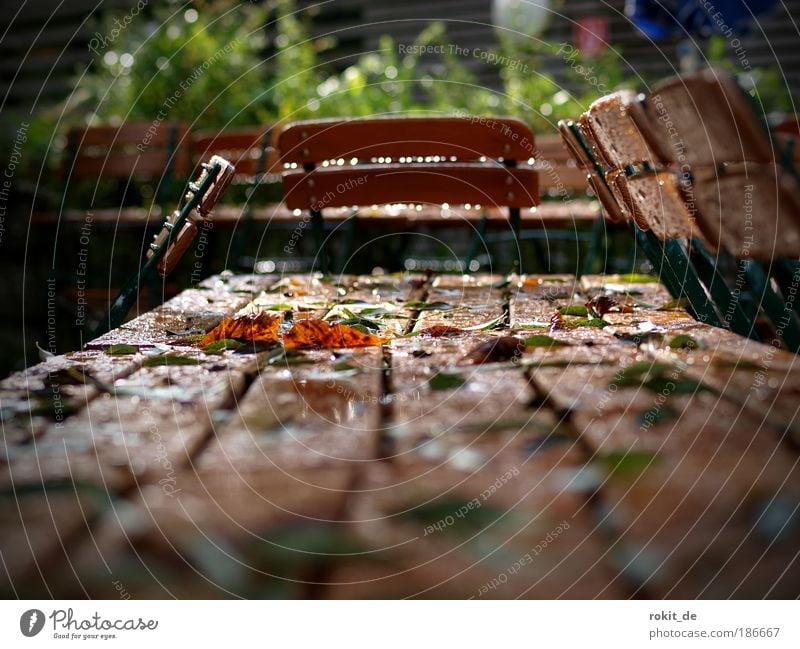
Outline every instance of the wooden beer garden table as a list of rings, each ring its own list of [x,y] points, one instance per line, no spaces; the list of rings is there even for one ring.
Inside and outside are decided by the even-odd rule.
[[[234,275],[223,272],[88,344],[84,350],[54,357],[0,382],[3,435],[0,481],[0,589],[7,597],[179,597],[458,598],[797,597],[800,593],[800,477],[797,452],[800,375],[794,355],[694,321],[659,284],[642,277],[384,275],[356,277]],[[225,317],[262,312],[273,316],[284,345],[291,327],[320,317],[386,341],[365,347],[286,349],[279,343],[205,346],[201,339]]]

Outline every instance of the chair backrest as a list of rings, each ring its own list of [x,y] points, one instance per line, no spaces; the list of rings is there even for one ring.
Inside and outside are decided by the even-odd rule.
[[[288,208],[320,211],[326,207],[336,207],[393,203],[478,204],[485,206],[530,207],[538,203],[537,171],[526,163],[534,154],[534,135],[525,122],[512,118],[470,117],[381,117],[299,122],[287,125],[281,132],[278,141],[281,162],[288,168],[284,171],[284,199]]]
[[[541,195],[570,196],[585,194],[589,188],[585,171],[578,165],[560,137],[556,136],[537,136],[533,166],[539,173],[539,185]]]
[[[249,182],[258,177],[280,173],[281,167],[277,150],[273,145],[274,130],[273,126],[231,129],[200,132],[192,135],[193,158],[204,163],[214,155],[221,155],[235,165],[237,179],[245,178]]]
[[[602,168],[608,188],[624,216],[663,239],[702,235],[710,249],[724,248],[737,258],[765,258],[800,255],[800,198],[796,177],[782,171],[773,142],[746,97],[731,75],[710,69],[694,75],[672,79],[659,84],[649,98],[643,98],[630,91],[615,92],[594,102],[580,120],[579,132],[587,144],[587,151],[579,150],[574,127],[562,123],[562,134],[579,164],[586,168],[592,164]]]
[[[560,120],[558,125],[560,136],[566,149],[575,162],[576,166],[584,175],[586,181],[602,205],[606,219],[616,223],[622,223],[628,220],[629,216],[624,208],[613,194],[606,180],[604,170],[593,153],[597,147],[590,134],[585,132],[581,125],[570,120]]]
[[[619,91],[603,97],[592,103],[580,120],[582,131],[586,139],[593,143],[593,149],[599,164],[605,168],[605,176],[608,186],[627,217],[633,219],[642,230],[651,230],[660,240],[693,236],[693,215],[687,207],[677,175],[666,166],[670,162],[664,149],[652,147],[647,136],[650,126],[640,117],[643,113],[640,98],[633,91]]]
[[[669,79],[655,86],[647,103],[647,110],[656,135],[664,147],[672,149],[680,160],[691,166],[718,166],[725,163],[744,162],[769,163],[774,159],[773,147],[764,124],[760,123],[751,103],[730,73],[710,68],[699,73]]]
[[[667,80],[656,86],[647,104],[649,121],[658,140],[672,148],[676,165],[691,178],[691,197],[697,208],[698,224],[711,247],[722,247],[736,257],[769,259],[775,257],[800,255],[800,201],[797,179],[781,169],[781,148],[778,139],[771,138],[765,122],[760,119],[750,100],[729,73],[711,68],[696,74]]]
[[[634,119],[633,113],[642,110],[637,93],[627,90],[622,90],[600,98],[592,103],[580,120],[584,129],[591,132],[596,143],[599,160],[607,167],[622,169],[630,165],[639,165],[646,163],[654,167],[667,161],[662,151],[651,146],[641,128]]]
[[[106,126],[72,130],[68,133],[67,154],[63,163],[63,177],[72,179],[95,178],[152,179],[171,174],[183,177],[189,174],[190,153],[187,136],[188,128],[185,124],[156,124],[148,122],[126,124],[119,127]]]

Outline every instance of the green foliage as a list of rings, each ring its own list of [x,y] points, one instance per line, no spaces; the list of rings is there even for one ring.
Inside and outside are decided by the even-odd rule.
[[[727,70],[736,76],[740,84],[753,98],[757,107],[766,114],[776,112],[795,113],[794,103],[788,90],[786,80],[782,79],[778,69],[758,67],[752,68],[746,56],[746,51],[742,50],[743,59],[738,58],[737,52],[732,49],[729,40],[720,34],[710,37],[707,49],[707,57],[709,64]]]
[[[591,59],[584,56],[569,44],[557,43],[534,39],[524,42],[501,38],[500,45],[500,75],[505,88],[504,112],[521,118],[531,124],[535,133],[551,133],[555,131],[558,120],[575,117],[585,110],[593,100],[624,85],[633,86],[638,84],[624,73],[620,65],[621,51],[609,49],[598,57]],[[558,79],[541,71],[553,67],[553,62],[564,70],[562,79]]]
[[[502,39],[495,50],[480,58],[494,66],[504,86],[501,92],[480,85],[465,64],[465,57],[476,55],[455,51],[442,23],[430,23],[405,50],[389,35],[381,37],[377,51],[365,54],[343,71],[337,71],[321,56],[336,49],[335,37],[311,38],[307,11],[298,11],[295,0],[255,3],[197,2],[195,10],[175,1],[149,6],[118,32],[108,46],[98,48],[92,70],[79,79],[66,111],[56,110],[32,118],[22,176],[36,178],[38,171],[27,166],[47,158],[52,168],[59,158],[64,139],[52,135],[76,124],[118,124],[135,121],[186,121],[195,129],[266,124],[276,120],[397,113],[429,113],[512,114],[528,122],[537,134],[554,133],[558,119],[577,116],[597,97],[623,86],[641,86],[623,64],[619,49],[610,49],[588,60],[570,45],[532,38],[527,41]],[[791,109],[791,101],[775,70],[753,69],[744,76],[727,41],[718,37],[708,41],[708,61],[733,70],[767,111]],[[114,15],[92,28],[102,35],[114,33]],[[11,132],[2,134],[4,145],[14,140]],[[265,34],[271,35],[273,52],[266,48]],[[422,63],[420,52],[437,50]],[[561,70],[554,76],[544,70]]]
[[[276,66],[274,98],[279,118],[300,119],[339,116],[362,116],[406,112],[449,113],[457,111],[483,114],[495,112],[500,102],[495,93],[477,85],[475,79],[447,47],[444,26],[440,23],[433,23],[420,33],[407,54],[401,55],[397,44],[389,34],[381,37],[378,50],[361,56],[356,63],[340,73],[332,72],[318,61],[318,54],[331,44],[330,39],[311,40],[307,26],[293,11],[294,1],[281,0],[279,7]],[[420,52],[438,45],[445,46],[433,73],[420,67]]]
[[[179,10],[173,5],[156,7],[148,18],[142,13],[104,50],[99,51],[95,70],[81,82],[79,95],[82,105],[91,111],[88,120],[109,123],[156,120],[189,122],[199,129],[204,127],[259,124],[269,118],[271,112],[263,96],[265,71],[259,52],[264,43],[261,28],[266,18],[265,10],[244,3],[225,9]],[[101,34],[111,33],[111,23],[107,22],[96,29]]]

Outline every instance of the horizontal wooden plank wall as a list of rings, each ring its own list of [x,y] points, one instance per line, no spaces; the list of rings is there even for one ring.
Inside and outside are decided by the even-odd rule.
[[[124,17],[138,0],[38,0],[11,7],[0,16],[0,82],[6,90],[1,95],[4,108],[28,109],[35,103],[40,106],[54,103],[69,94],[76,72],[90,63],[94,55],[88,47],[102,15]],[[408,0],[402,3],[361,0],[335,0],[321,5],[313,0],[300,0],[299,6],[308,8],[312,16],[314,35],[329,34],[337,38],[337,48],[325,55],[337,59],[337,67],[342,68],[354,62],[362,52],[378,50],[380,34],[391,33],[397,43],[410,44],[431,21],[440,20],[447,24],[447,42],[470,48],[492,49],[497,44],[491,25],[491,3],[487,0]],[[666,43],[657,48],[635,30],[623,13],[624,0],[595,1],[572,0],[556,6],[560,15],[554,19],[545,36],[548,40],[572,42],[572,20],[584,15],[603,14],[610,16],[611,41],[620,47],[633,70],[652,80],[671,74],[675,58],[675,44]],[[741,41],[750,63],[755,66],[773,66],[780,61],[791,89],[800,87],[800,51],[796,47],[800,0],[785,0],[772,16],[761,21],[766,38],[757,32]],[[496,88],[500,86],[497,68],[476,57],[461,58],[482,84]],[[554,57],[546,66],[548,72],[558,72],[563,63]],[[136,20],[146,19],[144,11]]]
[[[411,0],[401,3],[360,0],[339,0],[322,6],[312,0],[303,0],[299,5],[308,7],[314,18],[314,34],[336,36],[340,46],[327,56],[337,59],[336,66],[343,68],[355,61],[360,52],[379,50],[380,35],[390,33],[398,44],[410,44],[431,21],[443,21],[447,27],[447,42],[474,52],[477,47],[485,51],[498,47],[491,21],[491,2],[487,0]],[[673,74],[676,67],[676,42],[653,44],[635,28],[624,14],[624,0],[571,0],[567,2],[553,2],[559,15],[554,18],[543,37],[549,41],[573,43],[572,21],[584,16],[601,14],[610,17],[611,42],[621,49],[631,75],[639,74],[651,81]],[[780,60],[790,88],[800,89],[800,53],[797,49],[797,20],[800,16],[800,0],[787,0],[772,15],[760,21],[765,37],[756,29],[751,36],[740,39],[752,66],[774,67]],[[498,68],[475,56],[464,56],[461,60],[482,84],[495,89],[500,87]],[[546,64],[546,71],[557,75],[563,68],[563,61],[554,56]],[[433,65],[437,57],[431,56],[430,61]]]

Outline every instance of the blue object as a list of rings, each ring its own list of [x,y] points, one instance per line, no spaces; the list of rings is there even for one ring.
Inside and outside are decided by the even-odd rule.
[[[626,0],[626,13],[645,35],[655,40],[661,40],[677,36],[693,35],[707,37],[717,33],[729,36],[733,34],[742,35],[746,33],[754,17],[770,12],[777,5],[777,0],[678,0]]]

